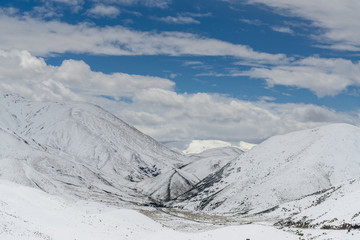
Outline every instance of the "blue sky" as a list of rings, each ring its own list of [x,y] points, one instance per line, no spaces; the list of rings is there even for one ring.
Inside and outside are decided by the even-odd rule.
[[[0,2],[0,65],[0,91],[13,92],[37,100],[65,100],[88,101],[102,106],[146,133],[163,142],[197,139],[218,139],[234,142],[242,140],[258,142],[272,135],[337,122],[359,125],[360,67],[359,61],[360,45],[360,2],[353,0],[304,1],[268,0],[114,0],[51,0],[21,1],[14,0]]]

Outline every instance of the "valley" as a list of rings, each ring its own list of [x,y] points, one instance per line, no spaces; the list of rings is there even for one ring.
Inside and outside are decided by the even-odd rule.
[[[272,137],[257,145],[241,143],[240,147],[214,141],[206,142],[194,142],[193,149],[185,154],[169,149],[103,109],[91,104],[76,102],[36,102],[11,94],[1,94],[0,102],[0,239],[90,239],[166,239],[170,236],[175,239],[220,239],[220,235],[234,239],[358,239],[360,219],[360,157],[360,128],[346,124],[334,124]]]

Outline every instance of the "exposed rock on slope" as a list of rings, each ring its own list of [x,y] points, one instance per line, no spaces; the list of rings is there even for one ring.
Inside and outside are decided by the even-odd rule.
[[[350,180],[346,181],[341,184],[336,185],[330,188],[290,202],[280,205],[279,208],[274,211],[264,215],[262,217],[282,219],[276,224],[283,226],[291,226],[307,228],[314,228],[316,227],[326,229],[360,229],[360,206],[359,202],[360,196],[360,178]]]
[[[220,169],[225,165],[243,153],[239,148],[228,147],[224,148],[211,149],[198,154],[196,154],[189,156],[190,161],[191,162],[179,168],[175,168],[155,178],[145,180],[138,185],[138,186],[146,196],[147,195],[156,201],[166,202],[175,199],[191,189],[204,178]]]

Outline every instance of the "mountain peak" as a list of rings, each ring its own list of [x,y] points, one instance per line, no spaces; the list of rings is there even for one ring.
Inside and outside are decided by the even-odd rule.
[[[198,154],[203,152],[207,150],[218,148],[232,147],[237,148],[245,152],[257,145],[253,144],[242,141],[240,141],[239,145],[233,145],[232,143],[220,140],[192,140],[188,146],[189,147],[182,152],[185,154],[189,154],[187,155],[194,154]]]

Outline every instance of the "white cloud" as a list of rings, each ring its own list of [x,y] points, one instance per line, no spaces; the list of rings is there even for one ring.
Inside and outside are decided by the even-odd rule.
[[[273,8],[280,13],[293,16],[297,16],[312,21],[313,25],[324,30],[324,32],[316,34],[312,36],[320,42],[331,45],[334,50],[338,46],[339,46],[338,50],[342,50],[357,51],[360,46],[360,31],[359,33],[360,25],[360,2],[357,0],[319,0],[315,1],[311,0],[294,1],[282,0],[249,0],[248,2],[253,4],[258,3],[264,4]],[[345,49],[344,46],[348,46]]]
[[[352,45],[344,44],[336,44],[328,45],[322,44],[324,45],[318,44],[316,44],[312,46],[320,48],[335,50],[350,51],[360,51],[360,46],[358,47]]]
[[[172,73],[170,73],[169,77],[172,79],[173,79],[179,76],[180,75],[182,74]]]
[[[291,28],[287,27],[273,26],[272,29],[274,31],[284,33],[293,34],[294,32]]]
[[[200,21],[194,18],[198,18],[209,17],[213,15],[209,12],[210,13],[200,13],[184,12],[186,13],[180,13],[176,15],[178,16],[157,17],[154,17],[153,19],[164,22],[170,24],[181,24],[179,25],[188,24],[200,24]]]
[[[29,15],[40,18],[49,18],[58,17],[62,16],[62,13],[56,9],[50,6],[37,6],[32,9],[32,11],[27,13]]]
[[[50,0],[51,2],[55,2],[62,3],[70,5],[80,5],[84,3],[84,1],[82,0]]]
[[[17,14],[19,11],[17,8],[9,7],[7,8],[0,8],[0,14],[11,15],[9,16]]]
[[[193,69],[199,69],[204,71],[205,70],[209,71],[209,70],[213,68],[211,65],[207,65],[200,61],[186,61],[182,64],[185,66],[189,67]],[[250,63],[248,63],[250,62],[245,60],[248,64],[252,64]],[[197,76],[196,74],[195,76]]]
[[[73,12],[79,12],[82,8],[84,4],[84,0],[40,0],[43,1],[45,4],[46,8],[50,9],[48,8],[51,6],[60,4],[62,5],[70,7],[70,10]]]
[[[265,24],[261,21],[262,20],[257,19],[240,19],[240,21],[248,24],[251,25],[260,26]]]
[[[287,61],[285,54],[271,54],[255,51],[249,47],[244,45],[231,43],[215,39],[207,38],[193,34],[180,32],[144,32],[131,30],[120,26],[96,27],[85,23],[81,24],[73,25],[56,21],[44,21],[28,17],[16,17],[4,15],[0,15],[0,27],[1,31],[0,40],[0,45],[4,50],[15,49],[25,49],[36,55],[47,55],[53,53],[62,53],[67,52],[118,55],[166,55],[177,56],[186,55],[209,56],[231,56],[254,61],[260,61],[273,63]]]
[[[148,7],[167,8],[168,6],[172,1],[173,0],[105,0],[101,1],[97,0],[93,0],[93,1],[100,2],[115,3],[121,5],[142,5]]]
[[[203,62],[199,61],[185,61],[183,64],[183,65],[188,66],[199,65],[203,65]]]
[[[92,71],[84,61],[66,60],[58,67],[47,65],[43,59],[32,56],[29,52],[16,50],[8,51],[0,51],[0,90],[18,93],[24,97],[33,98],[37,100],[81,100],[94,95],[103,95],[115,97],[115,99],[123,97],[132,97],[134,93],[145,88],[160,88],[170,90],[174,87],[174,83],[166,79],[156,77],[136,75],[132,75],[121,73],[106,74]]]
[[[157,139],[163,141],[198,139],[218,139],[230,141],[246,140],[249,141],[259,141],[272,135],[285,133],[291,131],[313,127],[333,122],[344,122],[357,123],[357,118],[346,114],[336,112],[330,109],[309,104],[276,104],[263,101],[255,102],[243,101],[213,94],[202,93],[194,94],[178,94],[171,91],[154,89],[145,89],[134,98],[134,102],[125,107],[126,111],[118,111],[120,116],[125,120],[133,124],[141,130],[146,132]],[[142,118],[145,113],[152,116],[151,124]]]
[[[211,17],[212,15],[212,13],[211,12],[203,13],[202,13],[186,12],[184,13],[182,13],[182,15],[187,16],[196,17],[200,18],[201,16],[201,18],[206,17]]]
[[[96,5],[87,11],[87,14],[94,17],[104,17],[115,18],[120,14],[120,10],[117,8],[113,6],[109,6],[101,4],[97,4],[99,5]]]
[[[200,21],[197,20],[191,17],[185,16],[175,16],[177,17],[170,16],[166,16],[168,17],[154,18],[154,19],[170,24],[200,24]]]
[[[273,87],[275,85],[289,86],[308,89],[319,97],[334,96],[347,91],[348,87],[353,86],[360,87],[360,61],[353,61],[341,58],[322,58],[313,56],[295,60],[289,58],[289,62],[285,64],[279,64],[274,66],[237,62],[234,64],[239,65],[253,66],[250,70],[240,71],[236,69],[228,69],[228,73],[221,73],[210,71],[197,74],[195,76],[232,77],[247,76],[252,78],[263,79],[266,81],[269,87]]]
[[[25,51],[11,50],[13,51],[0,51],[0,91],[16,93],[28,98],[32,98],[36,100],[83,100],[95,103],[109,110],[130,124],[161,141],[201,139],[219,139],[229,141],[245,140],[250,141],[259,141],[270,136],[295,130],[308,128],[334,122],[358,123],[358,117],[344,113],[340,113],[330,109],[309,104],[278,104],[269,102],[271,98],[263,98],[257,102],[244,101],[217,94],[200,93],[192,94],[181,94],[174,92],[174,82],[162,78],[121,73],[106,74],[92,71],[84,61],[66,60],[58,67],[49,65],[41,58],[32,56],[29,52]],[[115,101],[104,98],[98,95],[111,96]],[[121,101],[124,97],[132,101]]]
[[[269,87],[273,87],[275,85],[289,86],[308,89],[319,97],[334,96],[344,92],[351,86],[360,86],[360,61],[353,61],[341,58],[331,58],[307,57],[301,59],[291,60],[286,64],[280,64],[273,66],[269,66],[258,64],[236,62],[235,65],[241,65],[252,66],[251,70],[240,71],[236,69],[229,69],[228,73],[220,73],[211,71],[197,74],[196,76],[232,77],[247,76],[252,78],[263,79],[266,81]]]
[[[269,102],[274,101],[277,99],[275,97],[267,96],[262,96],[258,98],[260,101],[266,101],[264,102],[271,101]]]
[[[245,75],[254,78],[264,78],[270,86],[275,85],[295,86],[309,89],[315,93],[318,97],[331,96],[336,95],[345,90],[350,86],[360,86],[360,63],[340,58],[328,58],[330,59],[315,57],[310,57],[295,61],[288,65],[281,65],[270,68],[253,68],[248,71],[235,73],[232,75]]]

